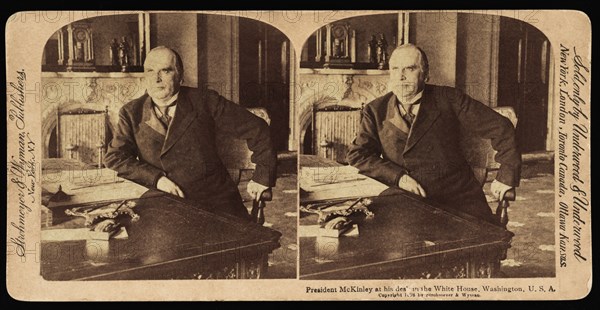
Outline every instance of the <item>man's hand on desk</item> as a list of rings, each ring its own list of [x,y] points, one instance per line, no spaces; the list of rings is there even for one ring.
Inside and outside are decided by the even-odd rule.
[[[183,191],[179,188],[179,186],[165,176],[162,176],[158,181],[156,186],[158,190],[178,196],[185,199]]]
[[[258,183],[251,180],[248,184],[247,187],[247,192],[252,196],[254,200],[259,201],[261,196],[263,192],[267,190],[269,187],[263,185]]]
[[[407,174],[404,174],[400,179],[398,185],[398,187],[409,192],[416,194],[423,197],[426,197],[426,193],[425,191],[419,183]]]

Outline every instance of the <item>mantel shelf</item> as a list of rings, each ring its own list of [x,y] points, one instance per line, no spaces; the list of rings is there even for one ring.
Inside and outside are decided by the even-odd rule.
[[[309,74],[332,75],[389,75],[389,70],[367,69],[320,69],[304,68],[300,68],[298,71],[299,74]]]
[[[49,78],[142,78],[144,73],[140,72],[42,72],[42,77]]]

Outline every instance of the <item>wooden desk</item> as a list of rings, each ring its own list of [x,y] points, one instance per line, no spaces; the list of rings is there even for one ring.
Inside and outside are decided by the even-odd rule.
[[[368,208],[376,214],[371,220],[363,217],[354,218],[359,224],[359,236],[334,238],[326,237],[300,237],[300,279],[368,279],[493,277],[497,275],[500,260],[504,257],[513,234],[508,231],[454,210],[445,210],[422,199],[398,189],[390,188],[372,199],[374,203]],[[318,221],[316,215],[308,215],[301,213],[300,225],[315,225]],[[308,164],[324,160],[309,157]],[[307,162],[302,156],[299,162]]]
[[[138,203],[134,209],[140,217],[138,221],[125,224],[129,237],[125,239],[112,239],[108,241],[90,240],[53,242],[45,241],[41,242],[41,275],[48,280],[107,280],[140,279],[196,279],[219,278],[263,278],[266,271],[268,254],[279,246],[280,233],[268,228],[241,221],[236,218],[225,215],[216,215],[193,206],[178,198],[153,191],[149,191],[141,199],[133,199]],[[79,221],[83,222],[82,218],[74,221]]]

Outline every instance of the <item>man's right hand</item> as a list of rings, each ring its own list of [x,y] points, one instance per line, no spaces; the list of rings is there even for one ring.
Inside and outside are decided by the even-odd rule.
[[[426,197],[426,193],[422,187],[418,182],[408,175],[404,174],[400,179],[398,184],[399,188],[418,195],[424,197]]]
[[[162,176],[158,181],[156,186],[158,190],[178,196],[185,199],[183,191],[179,188],[179,186],[165,176]]]

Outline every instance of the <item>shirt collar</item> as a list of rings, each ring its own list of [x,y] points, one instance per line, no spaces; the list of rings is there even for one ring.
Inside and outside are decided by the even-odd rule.
[[[162,104],[159,105],[161,106],[169,106],[173,104],[178,98],[179,92],[174,95],[168,100]],[[158,106],[159,104],[154,100],[152,101]]]
[[[403,105],[412,105],[419,101],[422,97],[423,95],[423,91],[422,91],[418,93],[415,96],[409,100],[405,101],[407,102],[400,101],[401,98],[398,98],[399,102]]]

